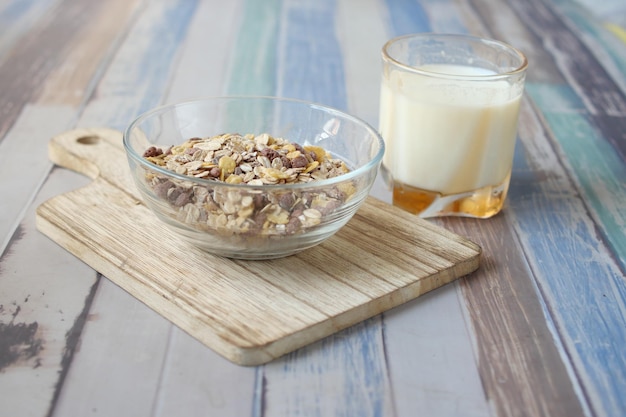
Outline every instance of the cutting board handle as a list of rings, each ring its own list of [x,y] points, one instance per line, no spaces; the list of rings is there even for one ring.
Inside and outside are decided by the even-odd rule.
[[[77,172],[94,179],[101,178],[132,194],[135,194],[135,188],[127,165],[120,169],[119,161],[126,159],[123,143],[123,134],[119,131],[106,128],[80,128],[62,133],[52,138],[49,143],[49,157],[51,161],[60,166]]]

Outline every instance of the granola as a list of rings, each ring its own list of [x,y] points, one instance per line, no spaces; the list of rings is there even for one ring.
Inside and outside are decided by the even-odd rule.
[[[256,135],[250,134],[242,135],[229,133],[205,138],[194,137],[181,144],[167,148],[150,147],[143,153],[145,159],[158,166],[181,175],[208,180],[209,184],[179,180],[151,171],[146,172],[147,183],[157,197],[168,204],[177,220],[196,229],[216,232],[222,236],[241,235],[280,236],[300,233],[323,222],[324,218],[340,207],[354,195],[356,188],[353,181],[340,182],[324,189],[310,188],[283,189],[272,187],[224,187],[224,185],[247,184],[253,186],[306,183],[335,177],[350,172],[347,164],[339,158],[334,158],[325,149],[315,146],[304,146],[265,134]]]

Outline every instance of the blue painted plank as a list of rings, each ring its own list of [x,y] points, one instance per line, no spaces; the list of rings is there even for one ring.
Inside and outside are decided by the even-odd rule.
[[[626,342],[626,282],[622,273],[598,236],[595,223],[590,219],[583,198],[572,190],[570,178],[550,172],[538,172],[531,169],[524,157],[517,157],[515,163],[510,194],[510,211],[516,220],[518,233],[548,312],[561,341],[567,352],[575,372],[592,407],[598,415],[620,415],[626,408],[626,357],[623,353],[623,347]],[[585,124],[580,115],[571,112],[548,116],[553,131],[568,134]]]
[[[468,34],[469,30],[465,23],[458,7],[458,3],[452,2],[448,0],[420,0],[426,12],[431,18],[427,21],[429,25],[423,25],[431,31],[438,33],[445,33]]]
[[[565,86],[556,86],[531,84],[526,87],[529,94],[540,109],[565,155],[576,180],[580,187],[587,205],[600,221],[599,227],[622,270],[626,270],[626,176],[626,164],[619,157],[597,129],[589,120],[594,118],[583,112],[584,106],[574,91]]]
[[[393,37],[416,32],[430,32],[433,30],[427,14],[424,8],[419,0],[386,0],[386,6],[389,17],[389,25],[391,29],[390,33]]]
[[[281,39],[284,43],[278,65],[279,95],[317,102],[343,110],[347,110],[347,103],[342,56],[337,37],[333,29],[335,25],[335,2],[327,0],[321,1],[301,1],[285,5],[286,25],[282,30]]]
[[[104,114],[92,114],[88,121],[92,124],[98,122],[111,128],[122,130],[138,115],[160,104],[166,92],[170,75],[177,65],[176,55],[189,27],[190,21],[197,6],[198,0],[160,1],[148,11],[157,15],[139,19],[128,36],[133,41],[123,44],[96,91],[96,100],[102,99],[116,101],[117,105],[116,111],[109,111]]]
[[[265,393],[265,401],[256,408],[254,416],[270,415],[289,416],[304,415],[314,417],[339,416],[370,416],[374,417],[390,415],[390,400],[386,368],[379,366],[384,360],[382,333],[379,318],[374,318],[355,325],[335,335],[300,349],[283,358],[267,364],[256,391]]]

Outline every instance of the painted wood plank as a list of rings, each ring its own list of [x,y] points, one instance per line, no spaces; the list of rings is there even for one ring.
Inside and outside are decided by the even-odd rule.
[[[191,22],[184,42],[183,49],[177,58],[178,64],[171,77],[165,102],[170,103],[178,102],[199,97],[242,94],[250,94],[254,92],[246,92],[239,83],[244,81],[239,77],[231,76],[232,66],[239,60],[233,57],[240,53],[245,53],[249,56],[261,52],[249,47],[239,36],[240,29],[246,4],[241,0],[234,0],[227,2],[222,2],[218,0],[206,0],[200,2]],[[229,91],[229,82],[236,85]],[[243,68],[240,74],[246,74]]]
[[[255,403],[254,416],[285,416],[297,414],[318,415],[382,415],[390,406],[390,389],[386,375],[380,317],[376,317],[353,328],[327,338],[315,345],[301,349],[263,367],[258,374],[256,390],[259,394]],[[297,1],[284,1],[279,36],[280,49],[276,66],[276,95],[306,99],[345,109],[347,105],[344,70],[334,24],[336,4],[333,0],[315,1]],[[349,394],[353,398],[357,395],[359,400],[347,402],[343,399]],[[302,371],[311,369],[303,378]]]
[[[96,275],[78,261],[45,261],[34,264],[24,260],[41,258],[36,252],[41,235],[37,233],[22,234],[26,224],[30,224],[30,216],[23,221],[18,233],[12,234],[24,215],[33,214],[29,211],[23,212],[29,205],[30,200],[50,170],[47,155],[47,143],[50,135],[67,129],[75,119],[77,110],[71,100],[66,101],[58,96],[50,101],[51,94],[43,98],[46,105],[27,105],[0,145],[2,149],[2,178],[20,178],[20,181],[2,181],[2,217],[3,250],[10,241],[10,246],[0,262],[5,265],[10,265],[18,259],[25,265],[32,266],[33,271],[21,271],[19,285],[22,290],[36,291],[42,287],[37,303],[31,303],[27,314],[22,314],[25,318],[34,317],[44,326],[41,342],[45,347],[44,359],[37,363],[45,363],[45,372],[22,373],[20,383],[16,384],[15,374],[7,371],[3,373],[3,384],[7,385],[3,391],[15,401],[3,402],[10,414],[22,415],[22,411],[34,407],[44,411],[36,414],[45,415],[52,407],[75,348],[78,334],[84,321],[85,307],[93,291]],[[77,48],[78,53],[69,53],[60,66],[48,68],[50,78],[42,79],[39,85],[53,92],[69,87],[82,90],[82,94],[88,94],[92,67],[91,63],[99,64],[103,51]],[[123,15],[118,6],[111,16],[98,8],[90,8],[94,12],[102,12],[91,16],[92,25],[74,35],[83,35],[75,45],[85,45],[95,38],[103,45],[112,37],[116,36],[118,32],[106,28],[122,21]],[[62,78],[54,75],[64,73],[69,68],[81,68],[79,72],[74,72],[71,84],[54,82]],[[82,185],[82,179],[64,176],[61,184],[66,187]],[[48,307],[57,305],[67,306],[59,309],[60,315],[47,315]],[[38,90],[24,91],[24,98],[37,99]],[[37,392],[37,402],[23,396],[33,390]],[[54,275],[55,271],[59,273],[56,280],[42,280],[41,275]],[[4,300],[15,292],[2,293],[1,304],[9,305],[9,300]],[[29,390],[21,390],[12,395],[12,390],[21,386],[30,386]],[[27,160],[32,161],[25,172],[23,162]],[[59,184],[55,185],[52,175],[52,190],[59,190]],[[27,279],[29,274],[36,274],[37,281]],[[133,4],[126,2],[112,2],[108,5]],[[67,37],[67,44],[58,47],[68,47],[71,41]]]
[[[276,56],[279,45],[277,37],[277,33],[280,22],[280,13],[282,0],[269,0],[261,2],[250,0],[245,0],[242,7],[243,13],[236,42],[233,48],[233,56],[230,61],[229,81],[225,92],[229,95],[275,95],[276,89]]]
[[[19,277],[17,283],[10,284],[11,280],[0,266],[0,273],[8,291],[1,293],[0,304],[9,306],[10,302],[6,297],[13,297],[21,291],[37,293],[37,297],[25,297],[29,305],[7,325],[23,325],[30,319],[29,330],[34,324],[44,353],[29,358],[37,361],[35,371],[30,370],[28,362],[16,364],[17,374],[12,367],[1,374],[3,391],[11,401],[3,401],[1,414],[26,415],[45,415],[51,410],[74,351],[90,299],[94,292],[95,274],[81,263],[63,261],[55,250],[43,249],[39,242],[42,236],[34,231],[24,234],[32,222],[32,212],[27,210],[35,192],[52,167],[48,162],[46,144],[51,135],[67,129],[76,118],[77,109],[72,101],[57,100],[44,100],[47,104],[26,105],[15,123],[0,144],[2,158],[0,172],[2,178],[19,178],[19,181],[0,181],[1,192],[4,197],[0,201],[2,217],[2,252],[9,245],[1,260],[0,265],[10,266],[17,262],[21,267],[10,267]],[[45,69],[52,78],[68,68],[81,68],[73,73],[72,87],[86,94],[93,74],[86,63],[99,63],[102,50],[87,50],[78,48],[81,53],[69,53],[59,66]],[[114,21],[119,24],[123,16],[118,7],[115,16],[106,14],[99,8],[90,8],[94,15],[84,21],[92,20],[93,25],[72,34],[81,36],[79,44],[86,44],[95,39],[104,44],[117,32],[104,30],[100,22],[115,28]],[[41,74],[42,80],[32,85],[33,89],[23,91],[23,99],[38,100],[38,87],[49,88],[53,82],[57,90],[69,86],[55,83]],[[55,183],[52,175],[52,186],[47,187],[57,194],[62,187],[82,185],[82,180],[63,175],[60,183]],[[55,260],[41,258],[40,250],[55,255]],[[55,272],[64,271],[51,280],[41,278]],[[58,47],[67,47],[75,38],[67,38]],[[50,31],[34,31],[38,36],[51,35]],[[44,263],[32,263],[27,259],[39,259]],[[31,161],[25,171],[24,161]],[[19,59],[10,63],[19,66]],[[37,392],[34,402],[32,392]],[[48,314],[53,307],[55,314]],[[45,190],[41,195],[49,197]],[[68,29],[77,29],[71,24]],[[57,50],[59,57],[64,53]],[[18,232],[13,234],[20,223]]]
[[[0,388],[3,397],[0,403],[0,416],[42,416],[47,415],[57,391],[57,385],[63,369],[62,364],[69,363],[84,321],[85,300],[92,295],[95,273],[83,263],[76,263],[51,241],[36,230],[34,222],[34,207],[56,194],[70,190],[76,183],[67,172],[57,170],[51,176],[50,185],[38,195],[35,201],[26,211],[24,219],[5,253],[0,260]],[[48,272],[62,269],[66,273],[53,275]],[[82,285],[87,275],[93,278]]]
[[[619,117],[622,100],[618,88],[612,86],[612,106],[589,105],[602,93],[598,86],[611,81],[608,72],[596,72],[595,77],[602,77],[602,81],[587,82],[574,68],[577,64],[561,57],[562,51],[554,47],[557,38],[569,39],[575,36],[562,23],[529,22],[529,27],[546,40],[546,48],[554,56],[560,70],[573,79],[574,89],[557,85],[543,91],[542,85],[529,85],[529,92],[544,113],[551,130],[542,136],[552,135],[559,153],[564,156],[577,188],[573,189],[571,198],[564,190],[571,189],[571,185],[557,178],[567,178],[568,174],[560,170],[546,178],[546,174],[555,171],[554,164],[536,157],[536,163],[542,179],[542,189],[532,193],[532,187],[525,188],[526,198],[519,203],[527,207],[532,200],[535,210],[558,213],[558,218],[526,216],[520,223],[521,235],[530,249],[531,263],[544,272],[537,277],[556,328],[581,382],[584,395],[596,413],[611,415],[622,413],[625,408],[620,392],[624,391],[625,374],[623,356],[617,352],[624,338],[624,264],[623,243],[624,215],[619,202],[624,200],[623,158],[605,148],[620,138],[613,132],[612,140],[604,136],[606,132],[604,126],[617,127],[615,117]],[[584,46],[580,46],[575,55],[600,65]],[[599,227],[615,254],[611,256],[597,232]],[[529,141],[540,152],[533,152],[538,156],[545,155],[545,147]],[[611,361],[612,372],[607,375],[601,368]],[[546,19],[558,20],[558,16],[546,10]],[[595,112],[605,113],[604,118],[584,115]],[[575,196],[582,191],[587,207]],[[600,223],[595,224],[588,216],[588,209]],[[603,195],[612,195],[605,206]],[[549,220],[555,221],[549,229],[545,227]],[[609,120],[609,113],[616,113],[613,120]],[[570,298],[572,294],[577,294],[574,303]],[[556,28],[556,33],[548,32],[549,28]],[[543,230],[544,234],[537,234],[535,230]],[[590,147],[582,150],[581,143]]]
[[[602,138],[596,127],[591,124],[588,118],[584,116],[584,105],[572,90],[565,86],[539,85],[532,84],[527,87],[529,93],[542,112],[553,133],[554,138],[558,143],[561,151],[567,158],[567,165],[585,198],[585,202],[598,222],[602,234],[614,253],[616,259],[622,270],[626,270],[626,237],[623,232],[626,224],[626,164],[612,150],[608,142]]]
[[[524,2],[510,2],[512,8],[516,11],[538,38],[542,39],[542,45],[553,57],[558,66],[560,71],[580,97],[589,113],[594,116],[604,117],[608,116],[615,117],[612,124],[604,123],[597,124],[597,128],[601,131],[604,138],[611,144],[622,160],[626,161],[626,99],[626,95],[613,80],[610,75],[587,47],[563,22],[563,18],[557,14],[553,8],[545,4],[543,0],[531,0]],[[579,65],[579,61],[584,61],[586,65]]]
[[[440,220],[445,227],[480,241],[485,249],[485,262],[477,276],[460,282],[476,341],[476,352],[479,369],[486,395],[497,416],[549,415],[554,416],[585,416],[585,407],[578,395],[577,387],[571,382],[567,364],[560,355],[561,351],[553,344],[551,329],[546,324],[542,301],[537,296],[532,273],[527,264],[515,234],[509,225],[511,208],[486,222],[451,219]]]
[[[253,416],[291,416],[296,415],[319,416],[339,415],[380,416],[393,414],[392,395],[385,364],[382,335],[378,317],[351,327],[333,336],[299,350],[283,359],[272,362],[264,366],[257,390],[263,394],[262,400],[254,411]]]
[[[47,148],[45,144],[49,139],[51,132],[59,132],[67,129],[75,116],[75,110],[64,106],[33,106],[29,105],[24,110],[0,145],[0,195],[4,196],[0,200],[0,255],[5,251],[15,231],[23,219],[27,208],[38,188],[48,174],[52,166],[47,157]],[[31,161],[27,170],[23,169],[25,159]]]
[[[346,110],[347,104],[345,90],[345,77],[340,48],[334,31],[335,25],[335,13],[336,3],[332,1],[322,1],[314,2],[301,0],[292,2],[286,0],[283,12],[285,16],[281,30],[281,47],[277,70],[278,83],[276,89],[278,95],[296,98],[324,104],[342,110]]]
[[[466,324],[465,302],[458,295],[458,286],[454,284],[382,315],[383,340],[389,383],[393,388],[392,401],[395,416],[427,415],[438,416],[489,416],[490,411],[475,364],[473,342]],[[358,16],[348,2],[338,2],[336,34],[340,41],[346,75],[345,79],[349,111],[376,126],[378,122],[381,49],[383,44],[391,37],[392,30],[381,17],[387,15],[386,3],[379,1],[360,1]],[[464,30],[458,21],[460,14],[455,12],[453,3],[436,1],[425,4],[424,14],[440,17],[430,23],[439,30],[458,32]],[[381,181],[378,188],[371,192],[376,196],[391,201],[390,189]],[[446,317],[444,327],[437,317]]]
[[[525,145],[535,156],[532,167],[523,168],[537,173],[517,184],[511,195],[516,205],[515,216],[518,232],[538,284],[559,337],[572,363],[576,376],[580,381],[584,395],[594,412],[600,415],[618,415],[625,409],[623,393],[626,386],[626,361],[621,352],[626,336],[626,307],[624,303],[626,288],[623,272],[597,232],[598,227],[589,216],[589,211],[566,170],[551,154],[546,128],[538,127],[538,121],[528,121],[523,125],[533,130],[522,136]],[[556,135],[581,125],[579,114],[566,112],[547,116]],[[583,166],[577,169],[584,169],[589,163],[582,161]],[[611,369],[610,373],[605,372],[608,363]],[[537,217],[537,211],[545,214]]]
[[[465,25],[466,17],[460,9],[458,4],[453,1],[427,0],[422,0],[433,32],[446,33],[453,33],[464,34],[469,33],[469,28],[475,31],[475,27]]]
[[[77,409],[91,411],[93,407],[121,416],[126,408],[138,415],[151,415],[154,403],[171,327],[168,322],[105,279],[101,281],[90,314],[99,320],[87,322],[81,343],[94,347],[77,352],[66,376],[61,394],[52,415],[75,415]],[[142,9],[117,52],[113,57],[96,90],[97,94],[87,105],[77,124],[90,126],[97,125],[124,126],[140,111],[157,103],[164,94],[170,72],[176,64],[175,57],[186,32],[196,2],[149,2],[149,7]],[[116,401],[107,401],[107,397],[100,397],[100,393],[112,389],[119,395]],[[69,273],[62,270],[51,270],[50,274]],[[114,358],[114,366],[103,358]],[[78,265],[82,262],[67,254]],[[82,384],[85,379],[91,381],[89,385]],[[141,68],[147,68],[148,72],[143,74]],[[92,378],[98,374],[102,378]]]
[[[153,413],[155,417],[183,416],[188,417],[213,415],[230,416],[249,416],[253,408],[254,384],[257,368],[237,366],[217,354],[176,327],[172,326],[166,359],[163,367]]]
[[[93,87],[91,80],[98,75],[95,68],[106,56],[106,44],[114,42],[117,35],[117,24],[123,23],[124,15],[127,20],[135,3],[124,0],[117,0],[107,3],[111,8],[111,13],[101,13],[93,17],[92,24],[82,32],[78,39],[72,39],[72,50],[58,66],[52,69],[41,86],[42,94],[38,97],[39,91],[32,91],[37,106],[26,105],[15,124],[0,143],[0,178],[20,178],[20,182],[12,181],[0,181],[0,195],[7,197],[0,200],[0,211],[2,218],[0,225],[0,254],[21,220],[22,212],[45,177],[51,166],[47,157],[47,143],[51,135],[67,130],[75,120],[80,102],[91,94]],[[27,170],[24,169],[24,160],[32,160]],[[90,45],[102,47],[91,49]]]
[[[453,416],[482,417],[491,416],[491,405],[484,392],[474,355],[473,340],[466,322],[465,302],[458,283],[435,291],[420,299],[383,314],[383,332],[385,340],[385,350],[390,382],[393,388],[393,396],[395,415],[400,416],[426,415],[431,416]],[[472,274],[472,279],[480,279],[480,274]]]
[[[422,32],[432,32],[431,22],[424,8],[422,2],[409,0],[386,0],[387,15],[388,19],[387,24],[390,28],[390,32],[393,37],[400,36],[406,34]]]
[[[520,190],[525,186],[531,188],[533,187],[533,179],[528,182],[513,183],[510,195],[511,206],[516,208],[513,211],[515,220],[518,224],[517,229],[523,231],[519,232],[522,236],[533,236],[533,240],[522,240],[525,252],[529,254],[529,262],[537,266],[532,270],[540,271],[542,269],[563,268],[562,255],[555,255],[565,248],[577,247],[581,235],[575,236],[568,235],[567,231],[572,227],[580,223],[572,220],[563,223],[563,229],[553,230],[546,228],[543,219],[547,216],[542,216],[537,219],[536,212],[543,212],[550,216],[548,213],[558,213],[558,217],[568,216],[571,219],[579,217],[580,213],[576,214],[578,210],[576,204],[563,204],[549,203],[545,204],[536,200],[528,195],[516,195],[516,191]],[[552,152],[548,141],[544,134],[538,134],[536,130],[521,136],[528,147],[533,138],[541,138],[531,147],[532,151],[527,151],[533,155],[533,159],[543,161],[533,168],[537,173],[538,177],[543,181],[548,173],[553,172],[560,164]],[[579,371],[574,369],[577,365],[575,362],[571,364],[565,363],[565,366],[568,368],[574,382],[573,388],[577,392],[584,410],[588,410],[590,406],[588,403],[589,399],[586,390],[590,389],[594,390],[593,384],[583,380],[580,387],[581,381],[578,381],[576,376]],[[554,323],[557,345],[561,345],[561,350],[564,352],[563,357],[567,358],[572,356],[562,346],[571,343],[571,337],[578,341],[579,335],[569,335],[562,330],[562,324]],[[538,69],[545,73],[558,70],[561,62],[557,55],[554,59],[536,61],[534,65],[540,68]],[[561,311],[560,303],[545,296],[542,290],[542,296],[546,304],[546,313],[549,320],[553,320],[554,310]],[[546,195],[568,195],[568,191],[575,195],[576,192],[569,183],[565,182],[560,182],[558,188],[556,186],[552,192],[545,190]],[[559,280],[563,273],[552,272],[558,275],[545,277],[541,275],[535,277],[541,287],[542,280]],[[548,255],[535,249],[535,241],[547,241],[540,246],[545,250],[546,245],[553,254]],[[520,124],[526,126],[530,129],[534,126],[540,125],[537,121],[530,121],[526,120]],[[561,52],[552,48],[548,40],[546,51],[552,56]],[[582,263],[576,267],[580,271],[588,271],[589,269]],[[561,107],[557,100],[553,100],[549,105],[551,107]],[[530,92],[542,90],[539,86],[534,90],[532,81],[529,85]],[[516,166],[525,165],[521,162],[523,158],[517,157]],[[528,172],[529,167],[522,167],[519,175]],[[568,255],[566,263],[575,264]],[[569,135],[563,139],[569,142],[572,138]],[[592,235],[582,235],[593,241]],[[532,33],[534,23],[529,25],[529,29]],[[575,318],[571,317],[574,322],[582,319],[579,317]],[[544,22],[542,31],[547,29],[546,22]],[[587,219],[583,220],[588,226],[591,222]],[[529,15],[525,15],[524,22],[527,22]],[[541,34],[541,39],[546,39],[545,34]],[[546,68],[546,65],[555,67],[554,69]],[[550,154],[549,161],[541,158],[546,158]],[[560,259],[549,258],[553,256],[557,256]],[[576,258],[581,255],[575,255],[571,258]],[[558,321],[558,313],[556,313],[557,317],[556,321]],[[545,87],[546,84],[539,84]],[[543,10],[543,14],[548,13]],[[551,82],[557,82],[557,78],[555,80]],[[544,143],[539,142],[542,139]],[[589,272],[583,272],[584,275]],[[580,274],[574,273],[574,276]],[[541,268],[537,265],[541,264]],[[560,173],[559,176],[564,174]]]
[[[381,77],[381,51],[384,44],[390,37],[388,30],[382,18],[387,12],[385,4],[382,0],[365,0],[360,2],[359,13],[354,13],[353,3],[342,1],[337,2],[334,25],[337,41],[340,47],[345,75],[344,79],[345,83],[344,89],[346,95],[347,109],[350,113],[364,120],[374,127],[378,127],[379,111],[379,88]]]
[[[361,2],[359,13],[354,13],[353,3],[342,1],[337,2],[335,25],[337,40],[341,47],[341,52],[345,69],[345,87],[348,112],[362,119],[374,127],[378,127],[379,111],[381,50],[383,45],[390,37],[385,23],[387,14],[386,3],[382,0],[365,0]],[[372,188],[370,194],[390,204],[392,200],[391,191],[382,177],[378,175]]]
[[[8,52],[0,65],[0,91],[4,91],[0,99],[0,112],[3,116],[0,122],[0,139],[8,131],[19,115],[24,105],[32,99],[33,95],[37,95],[40,88],[48,75],[64,58],[68,52],[67,46],[71,44],[71,40],[81,35],[88,24],[101,10],[102,2],[93,3],[79,0],[64,0],[50,11],[37,27],[22,38],[18,45]]]
[[[626,91],[626,78],[624,74],[626,70],[626,42],[615,35],[601,19],[610,19],[610,15],[617,17],[621,13],[626,18],[626,3],[613,1],[598,2],[592,7],[581,7],[576,0],[550,0],[556,10],[564,17],[563,23],[568,26],[587,47],[606,70],[616,84],[620,86],[622,92]],[[607,7],[606,11],[601,9]]]
[[[462,293],[467,305],[468,318],[476,336],[476,352],[480,374],[487,398],[498,415],[584,415],[584,408],[580,403],[575,386],[571,385],[568,364],[560,357],[561,351],[551,341],[551,328],[546,324],[541,300],[538,296],[532,273],[527,267],[523,254],[515,243],[515,232],[505,213],[495,218],[484,221],[474,221],[467,219],[444,219],[434,221],[467,236],[472,236],[485,244],[488,267],[482,269],[470,279],[462,282]],[[476,31],[486,36],[495,37],[483,24],[484,20],[495,21],[502,17],[514,34],[527,32],[514,26],[521,23],[510,9],[503,8],[501,4],[490,4],[480,1],[480,7],[475,7],[477,2],[468,2],[459,6],[459,11],[473,10],[467,23],[480,26],[468,26],[467,32]],[[530,342],[526,338],[528,334],[542,335]],[[525,41],[531,45],[535,40],[531,37]],[[498,259],[506,259],[507,263],[497,262]],[[486,7],[489,12],[488,18],[484,12]],[[483,241],[485,236],[490,236],[489,241]],[[455,21],[450,19],[447,28]],[[503,241],[503,236],[510,238]]]
[[[241,416],[249,415],[253,408],[256,368],[238,366],[220,356],[178,328],[173,326],[169,334],[168,348],[159,382],[158,396],[155,400],[154,415],[166,417],[176,415],[189,417],[210,415]],[[243,7],[242,1],[218,1],[201,1],[190,24],[178,65],[171,78],[170,88],[165,101],[174,102],[200,96],[216,96],[224,94],[228,84],[231,56],[242,19],[240,15]]]
[[[527,57],[529,64],[527,72],[527,82],[565,84],[565,79],[561,74],[553,57],[545,48],[541,47],[541,42],[527,25],[522,17],[504,1],[496,3],[472,0],[462,0],[464,20],[474,33],[506,42],[523,52]]]
[[[47,76],[40,93],[36,99],[38,103],[44,103],[48,105],[69,105],[77,107],[85,103],[90,97],[96,84],[99,79],[101,68],[105,68],[111,54],[117,47],[119,43],[126,34],[121,28],[126,28],[134,17],[140,4],[140,0],[108,0],[106,4],[106,10],[90,18],[89,25],[77,36],[67,41],[66,47],[68,51],[66,55]]]
[[[77,123],[78,127],[106,127],[118,130],[124,130],[132,120],[142,113],[160,104],[168,88],[171,73],[178,65],[177,59],[180,45],[187,33],[189,22],[198,4],[197,0],[188,0],[168,1],[159,0],[150,3],[148,8],[143,8],[121,45],[113,56],[110,64],[95,90],[94,97],[89,102]]]
[[[55,4],[58,0],[9,0],[0,5],[0,27],[3,29],[0,37],[0,62],[3,61],[7,53],[19,42],[20,38],[33,29],[36,25]]]
[[[162,319],[152,310],[106,279],[101,279],[100,284],[90,308],[88,318],[80,339],[80,347],[75,354],[68,372],[65,383],[53,410],[52,416],[70,416],[89,415],[95,413],[108,416],[151,416],[153,407],[158,391],[158,383],[167,346],[166,340],[171,327],[168,322]],[[108,314],[112,306],[123,313],[123,319],[114,314]]]

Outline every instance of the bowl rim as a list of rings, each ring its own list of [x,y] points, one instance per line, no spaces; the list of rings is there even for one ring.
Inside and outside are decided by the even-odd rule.
[[[328,186],[350,180],[360,176],[364,173],[373,169],[381,163],[385,150],[385,143],[380,133],[368,123],[360,118],[333,107],[319,103],[300,99],[263,95],[225,95],[223,96],[213,96],[201,97],[160,105],[138,115],[126,128],[123,132],[123,145],[128,156],[143,166],[164,175],[178,180],[195,182],[199,185],[232,187],[234,189],[258,190],[279,189],[302,189],[315,187]],[[171,171],[151,163],[133,149],[129,142],[132,130],[142,122],[155,115],[177,107],[190,105],[201,102],[219,100],[246,100],[269,101],[274,102],[279,101],[297,104],[306,105],[314,109],[333,114],[360,124],[375,138],[378,145],[378,152],[365,164],[342,175],[326,179],[299,183],[252,185],[243,183],[237,184],[230,184],[226,182],[193,177]],[[254,134],[268,133],[270,132],[258,132]]]

